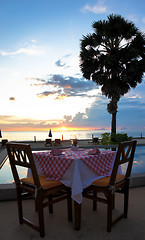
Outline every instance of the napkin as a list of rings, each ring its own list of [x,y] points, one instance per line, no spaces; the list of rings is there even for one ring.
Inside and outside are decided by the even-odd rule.
[[[97,148],[95,148],[91,150],[87,153],[90,155],[98,155],[100,152],[101,151]]]
[[[54,156],[62,155],[62,150],[58,149],[54,149],[52,150],[51,150],[50,154]]]
[[[71,146],[71,150],[74,151],[78,151],[78,147],[76,146]]]

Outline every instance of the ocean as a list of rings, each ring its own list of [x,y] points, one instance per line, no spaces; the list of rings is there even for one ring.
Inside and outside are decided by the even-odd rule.
[[[47,131],[2,131],[2,139],[8,139],[8,141],[34,141],[35,137],[36,139],[36,141],[45,141],[46,138],[48,138],[49,130]],[[93,134],[93,137],[96,137],[100,138],[102,133],[109,132],[109,130],[98,130],[96,129],[87,131],[82,130],[76,131],[53,131],[53,129],[51,129],[52,131],[52,140],[59,138],[60,139],[67,140],[75,138],[80,139],[91,139]],[[135,137],[140,137],[142,134],[142,137],[145,137],[145,130],[141,131],[132,130],[126,131],[128,130],[120,130],[116,132],[119,133],[127,133],[129,137],[130,136]]]

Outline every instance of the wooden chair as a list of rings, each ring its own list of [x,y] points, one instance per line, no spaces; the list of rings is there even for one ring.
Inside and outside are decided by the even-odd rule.
[[[98,144],[99,143],[99,139],[97,138],[93,138],[93,142],[94,144]]]
[[[46,139],[45,144],[46,147],[48,143],[50,145],[52,146],[52,140],[50,139]]]
[[[28,225],[39,232],[41,237],[45,237],[44,223],[43,208],[49,205],[49,212],[52,213],[53,211],[53,204],[66,198],[67,198],[68,217],[68,221],[72,221],[72,211],[71,192],[69,188],[64,185],[59,181],[53,180],[46,180],[46,177],[38,176],[37,170],[35,164],[32,153],[31,148],[29,144],[23,144],[7,143],[7,150],[14,179],[15,180],[17,197],[18,211],[20,225],[24,223]],[[39,224],[37,226],[24,217],[23,218],[22,202],[23,194],[28,195],[34,195],[35,205],[35,210],[37,211]],[[30,168],[32,173],[32,177],[25,178],[21,179],[19,178],[19,174],[17,170],[17,166],[21,166],[25,168]]]
[[[3,139],[2,142],[2,146],[5,146],[8,141],[7,139]]]
[[[61,144],[61,140],[59,139],[55,139],[54,144],[56,146],[62,145]]]
[[[84,190],[83,195],[85,197],[93,200],[93,210],[97,210],[97,201],[100,202],[107,204],[107,231],[110,232],[113,225],[121,219],[122,217],[127,218],[128,211],[128,207],[129,185],[129,180],[131,172],[134,156],[136,145],[136,141],[130,141],[128,142],[124,142],[119,144],[112,172],[110,177],[104,177],[100,179],[94,181],[91,186],[88,187]],[[124,210],[123,214],[116,219],[117,220],[112,221],[112,211],[114,207],[115,196],[115,192],[121,193],[124,194]],[[125,174],[121,175],[117,174],[119,165],[120,166],[125,164]],[[100,192],[103,193],[101,196],[96,195]]]

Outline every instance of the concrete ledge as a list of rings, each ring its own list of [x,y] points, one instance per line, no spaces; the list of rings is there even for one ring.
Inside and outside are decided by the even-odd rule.
[[[138,187],[145,186],[145,172],[143,173],[139,173],[131,175],[130,182],[130,187]]]
[[[16,193],[15,184],[11,183],[9,184],[0,184],[0,201],[2,201],[15,200],[16,198]],[[130,179],[130,186],[131,188],[136,187],[138,187],[145,186],[145,172],[143,173],[133,174]]]
[[[13,200],[17,199],[16,198],[16,193],[15,184],[11,183],[9,184],[0,184],[0,201]]]

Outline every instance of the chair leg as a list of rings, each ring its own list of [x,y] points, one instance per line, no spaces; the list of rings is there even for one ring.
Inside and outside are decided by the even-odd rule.
[[[72,221],[72,202],[71,193],[71,189],[68,189],[68,194],[67,203],[68,217],[68,221]]]
[[[115,195],[111,193],[113,192],[109,192],[108,197],[107,212],[107,232],[111,232],[112,224],[112,209],[113,195]]]
[[[17,186],[16,190],[17,194],[17,201],[18,209],[19,223],[22,224],[23,224],[23,216],[22,201],[21,191]]]
[[[53,204],[51,205],[49,205],[49,213],[53,213]],[[48,200],[51,201],[52,199],[52,195],[49,195]]]
[[[95,200],[93,200],[93,210],[96,211],[97,209],[97,201]],[[97,197],[97,192],[95,191],[93,191],[93,197],[97,198],[95,197]]]
[[[45,236],[44,223],[44,217],[43,210],[42,201],[39,205],[38,210],[38,214],[39,226],[40,236],[43,237]]]
[[[113,194],[112,197],[112,209],[115,209],[115,194]]]
[[[128,187],[125,187],[124,194],[124,218],[127,218],[128,212],[128,203],[129,195],[129,191]]]
[[[37,200],[38,199],[34,198],[35,204],[35,211],[38,212],[38,205]]]

